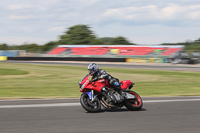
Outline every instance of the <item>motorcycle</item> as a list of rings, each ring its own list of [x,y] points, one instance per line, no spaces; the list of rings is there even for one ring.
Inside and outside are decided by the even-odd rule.
[[[128,109],[132,111],[137,111],[141,109],[143,105],[143,102],[141,97],[135,92],[130,90],[133,87],[134,83],[129,80],[123,80],[119,83],[122,89],[123,89],[122,94],[121,94],[113,88],[110,86],[109,81],[105,79],[101,79],[93,82],[90,81],[89,78],[91,75],[88,74],[78,83],[80,87],[80,92],[82,92],[80,99],[81,106],[87,111],[90,112],[98,112],[101,110],[101,106],[108,109],[116,108],[120,108],[124,106]]]

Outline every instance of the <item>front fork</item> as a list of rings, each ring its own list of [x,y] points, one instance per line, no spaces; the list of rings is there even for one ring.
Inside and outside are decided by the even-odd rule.
[[[89,98],[92,102],[96,99],[96,95],[94,95],[94,90],[92,90],[88,92],[84,92],[85,95],[86,93],[89,97]]]

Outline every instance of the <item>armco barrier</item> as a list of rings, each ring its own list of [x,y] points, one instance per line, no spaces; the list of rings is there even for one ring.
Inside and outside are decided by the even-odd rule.
[[[126,62],[126,58],[93,58],[89,57],[91,58],[85,57],[8,57],[8,60],[17,60],[32,61],[87,61],[102,62]]]
[[[173,63],[174,58],[104,58],[80,57],[9,57],[1,56],[0,59],[0,61],[11,60],[31,61],[82,61],[99,62],[124,62],[141,63]],[[178,63],[182,64],[193,64],[200,63],[200,59],[196,59],[184,58],[186,59],[181,59],[181,62]]]

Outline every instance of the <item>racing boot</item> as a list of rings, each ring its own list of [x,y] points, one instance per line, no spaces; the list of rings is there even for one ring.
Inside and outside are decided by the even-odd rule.
[[[124,100],[126,95],[125,94],[125,93],[121,87],[122,86],[117,86],[119,87],[116,87],[117,92],[119,93],[121,97],[121,101],[123,101]]]

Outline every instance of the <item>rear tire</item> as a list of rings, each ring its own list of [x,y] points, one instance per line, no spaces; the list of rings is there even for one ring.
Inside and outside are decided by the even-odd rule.
[[[87,111],[93,113],[100,111],[101,107],[101,105],[99,99],[96,98],[95,101],[92,102],[89,98],[90,97],[86,94],[82,94],[80,98],[80,102],[83,108]]]
[[[142,108],[143,104],[142,98],[135,92],[134,91],[130,91],[127,93],[134,95],[136,98],[136,100],[126,100],[125,105],[126,108],[132,111],[138,111]]]

